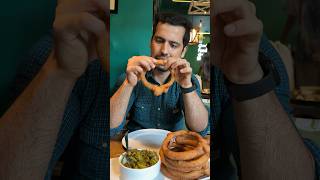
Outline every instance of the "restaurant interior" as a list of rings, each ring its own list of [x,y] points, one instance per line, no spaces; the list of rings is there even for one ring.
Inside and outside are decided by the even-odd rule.
[[[191,67],[201,86],[201,96],[202,100],[209,110],[210,106],[210,66],[208,46],[210,45],[210,4],[203,2],[202,6],[193,7],[189,1],[156,0],[152,1],[146,0],[143,2],[139,3],[128,1],[119,1],[117,7],[117,11],[111,11],[110,24],[110,83],[111,91],[114,92],[113,88],[119,75],[125,72],[126,65],[129,58],[136,55],[150,55],[150,41],[152,33],[152,25],[155,14],[163,12],[173,12],[181,14],[191,21],[193,27],[190,36],[190,40],[186,51],[182,54],[183,58],[187,59]]]
[[[210,42],[210,12],[204,10],[192,13],[190,9],[191,0],[141,0],[137,1],[129,0],[114,0],[114,6],[112,7],[110,19],[110,87],[113,88],[119,75],[124,72],[129,57],[136,55],[150,55],[149,41],[151,37],[154,14],[158,12],[167,11],[172,11],[181,13],[188,17],[193,24],[194,32],[184,57],[189,60],[194,72],[201,81],[202,87],[202,100],[209,108],[210,104],[210,81],[207,76],[208,72],[204,67],[208,53],[207,47]],[[319,50],[308,56],[303,55],[302,51],[307,51],[306,47],[300,47],[300,38],[304,23],[299,16],[296,24],[292,26],[290,30],[286,30],[289,18],[287,1],[269,0],[270,1],[258,0],[250,0],[256,5],[257,11],[257,15],[262,21],[264,25],[264,32],[277,50],[284,61],[288,73],[290,92],[290,102],[292,106],[293,117],[292,118],[302,136],[312,139],[316,144],[320,146],[320,61]],[[14,100],[10,95],[11,88],[14,83],[16,73],[20,64],[23,60],[24,56],[28,51],[51,27],[54,17],[55,4],[51,1],[33,0],[34,3],[22,2],[22,6],[17,6],[14,1],[6,3],[9,5],[0,7],[6,27],[0,29],[0,33],[2,42],[1,48],[6,52],[2,54],[3,60],[0,67],[0,118],[10,106]],[[58,180],[63,161],[57,165],[54,175]],[[319,27],[319,20],[310,23],[318,23],[314,26]],[[313,38],[319,41],[319,35]],[[25,17],[22,23],[20,17]]]

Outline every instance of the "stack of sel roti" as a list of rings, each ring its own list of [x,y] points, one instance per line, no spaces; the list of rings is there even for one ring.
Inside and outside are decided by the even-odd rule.
[[[195,132],[184,130],[173,132],[168,133],[162,144],[161,148],[159,152],[161,160],[161,172],[170,179],[177,180],[197,179],[206,176],[210,176],[210,166],[208,162],[210,155],[210,142],[203,138],[202,136]]]

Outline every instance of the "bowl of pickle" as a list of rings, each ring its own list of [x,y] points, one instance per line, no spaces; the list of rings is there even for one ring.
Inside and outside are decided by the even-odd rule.
[[[161,164],[159,156],[157,152],[149,150],[141,149],[130,149],[120,155],[119,159],[120,169],[120,179],[127,180],[132,180],[139,179],[137,180],[146,179],[154,179],[160,172],[160,164]]]

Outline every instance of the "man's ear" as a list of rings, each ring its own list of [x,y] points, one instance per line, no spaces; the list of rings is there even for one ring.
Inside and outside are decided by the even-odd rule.
[[[188,46],[185,46],[182,51],[181,58],[184,58],[188,48]]]

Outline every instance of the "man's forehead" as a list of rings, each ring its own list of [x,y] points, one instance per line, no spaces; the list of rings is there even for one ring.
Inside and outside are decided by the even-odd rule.
[[[159,36],[168,40],[169,40],[181,43],[183,42],[183,38],[185,33],[185,29],[183,26],[177,25],[172,25],[168,23],[165,23],[159,22],[156,27],[155,36]],[[167,39],[168,38],[170,39]]]
[[[185,31],[185,27],[181,25],[175,25],[165,22],[160,22],[162,21],[158,22],[157,26],[156,27],[157,29],[160,25],[161,27],[165,26],[171,28],[173,28],[183,30],[183,33]]]

